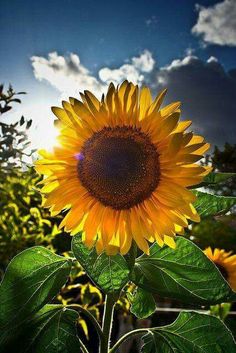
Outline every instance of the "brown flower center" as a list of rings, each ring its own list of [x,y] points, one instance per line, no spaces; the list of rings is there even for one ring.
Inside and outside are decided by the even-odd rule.
[[[153,145],[148,136],[136,128],[126,126],[120,127],[118,126],[113,128],[105,127],[100,131],[95,133],[85,142],[79,155],[78,170],[78,175],[82,184],[89,192],[93,196],[103,204],[117,210],[128,209],[138,204],[148,198],[158,185],[160,178],[160,171],[159,156],[155,146]]]

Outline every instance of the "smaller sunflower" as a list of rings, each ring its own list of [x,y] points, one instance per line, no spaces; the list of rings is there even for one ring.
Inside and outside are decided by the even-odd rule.
[[[204,252],[208,258],[212,260],[220,271],[223,276],[227,281],[233,290],[236,290],[236,254],[232,256],[232,251],[228,252],[227,253],[224,249],[220,249],[216,248],[213,251],[210,246],[204,250]]]

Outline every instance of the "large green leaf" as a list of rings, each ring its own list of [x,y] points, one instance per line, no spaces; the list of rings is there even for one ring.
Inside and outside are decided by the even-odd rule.
[[[236,205],[236,197],[223,196],[219,196],[203,192],[198,191],[194,191],[195,195],[197,196],[197,200],[195,201],[194,205],[198,212],[200,216],[204,217],[222,214],[226,213],[232,206]]]
[[[177,237],[176,242],[176,249],[172,249],[167,246],[160,247],[155,243],[150,249],[150,255],[143,255],[137,259],[131,276],[131,280],[140,287],[152,293],[156,293],[161,296],[176,299],[186,303],[203,305],[212,304],[236,300],[236,295],[231,289],[217,268],[204,254],[197,246],[190,241],[182,237]]]
[[[109,256],[104,253],[98,255],[95,248],[89,249],[84,245],[81,238],[81,233],[73,237],[72,246],[72,250],[75,256],[79,262],[83,267],[94,283],[98,285],[105,293],[118,291],[128,282],[129,278],[129,269],[124,257],[119,254],[111,256]]]
[[[46,305],[30,320],[24,324],[20,331],[18,336],[12,331],[8,332],[10,342],[7,344],[1,344],[2,353],[14,352],[21,353],[40,353],[44,352],[51,353],[80,353],[80,343],[76,333],[76,328],[75,324],[79,314],[76,311],[64,308],[59,305]]]
[[[0,287],[0,301],[1,305],[0,316],[0,327],[1,331],[6,330],[14,326],[18,326],[47,303],[58,293],[60,289],[65,283],[70,272],[71,266],[71,260],[57,255],[43,247],[34,247],[24,251],[13,258],[8,267]]]
[[[142,353],[159,353],[157,352],[166,353],[236,353],[236,345],[231,333],[222,321],[213,316],[202,314],[195,312],[181,312],[173,324],[162,327],[149,329],[149,333],[142,337],[144,344],[142,348]]]
[[[152,294],[138,287],[134,296],[131,300],[132,304],[130,310],[135,316],[141,319],[148,317],[155,312],[156,306],[156,304]]]
[[[203,186],[211,186],[231,180],[231,179],[236,177],[236,173],[224,173],[216,172],[212,172],[205,176],[201,184],[196,187]]]

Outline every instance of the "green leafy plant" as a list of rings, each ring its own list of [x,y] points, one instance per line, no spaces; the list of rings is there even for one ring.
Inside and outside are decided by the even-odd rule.
[[[15,92],[11,85],[5,93],[3,90],[4,86],[0,84],[0,164],[1,170],[0,181],[6,175],[12,175],[17,172],[17,168],[21,168],[24,162],[24,157],[32,155],[32,151],[33,150],[29,149],[30,142],[28,139],[26,131],[31,127],[32,123],[32,119],[27,120],[23,115],[20,120],[13,123],[8,123],[4,122],[2,118],[3,114],[9,112],[12,108],[12,104],[17,103],[21,103],[20,99],[16,97],[27,93],[23,92]]]
[[[176,249],[172,249],[166,246],[161,247],[155,244],[150,247],[150,255],[142,255],[137,257],[134,244],[127,257],[119,254],[110,257],[104,253],[98,255],[94,249],[89,250],[82,242],[80,232],[72,240],[72,257],[59,256],[44,247],[34,247],[26,250],[19,254],[10,262],[0,287],[0,296],[1,308],[0,317],[1,339],[1,352],[8,352],[17,347],[17,352],[67,352],[88,352],[86,345],[78,335],[76,324],[81,315],[85,315],[97,331],[100,342],[100,353],[115,353],[124,341],[134,336],[142,338],[142,353],[167,352],[188,353],[192,352],[207,353],[232,353],[236,352],[236,347],[232,334],[213,309],[212,305],[236,301],[236,294],[230,287],[217,268],[203,253],[198,247],[189,240],[178,236]],[[111,346],[110,341],[114,307],[127,283],[133,283],[137,286],[135,292],[126,294],[131,302],[131,313],[140,318],[149,316],[155,311],[156,307],[153,295],[157,294],[162,297],[174,298],[190,305],[194,304],[200,308],[210,309],[211,306],[214,316],[198,311],[185,311],[181,312],[175,322],[167,326],[137,329],[127,333]],[[106,296],[102,325],[98,322],[93,314],[83,306],[75,303],[51,304],[52,300],[58,293],[67,280],[73,264],[78,262],[82,266],[93,282]],[[236,204],[236,199],[232,197],[219,198],[210,194],[200,192],[196,205],[199,212],[204,216],[226,212],[231,206]],[[211,178],[220,179],[221,175],[212,175]]]
[[[48,211],[41,206],[41,195],[36,189],[36,183],[40,180],[32,168],[25,171],[19,170],[14,170],[14,175],[6,175],[4,179],[0,184],[0,191],[1,195],[0,204],[1,208],[0,215],[0,266],[4,268],[12,257],[26,248],[35,245],[43,245],[49,247],[52,251],[54,247],[53,244],[57,235],[62,233],[58,228],[57,224],[58,220],[50,216]]]
[[[208,217],[204,217],[200,223],[194,224],[193,223],[191,231],[187,234],[198,246],[204,249],[210,246],[213,248],[219,248],[236,253],[235,230],[235,225],[236,215],[235,206],[230,209],[230,212],[226,215],[222,211],[217,214],[213,213],[213,215]],[[215,195],[232,197],[230,196],[235,196],[236,184],[236,145],[230,145],[227,142],[222,150],[217,147],[215,147],[211,155],[208,155],[204,163],[212,166],[215,172],[208,175],[201,184],[200,186],[207,187],[208,193],[212,193]],[[213,196],[211,207],[217,207],[217,203],[224,203],[225,201],[224,197],[220,198]],[[204,197],[200,197],[198,203],[204,202]],[[226,209],[228,206],[226,201],[226,203]]]
[[[50,216],[49,212],[42,207],[42,198],[35,185],[41,180],[33,168],[28,167],[29,159],[33,152],[30,148],[30,142],[28,138],[27,132],[30,128],[32,123],[32,119],[26,120],[23,115],[18,121],[11,123],[4,121],[5,114],[11,112],[14,104],[20,104],[21,100],[17,97],[26,93],[24,92],[15,92],[11,84],[5,93],[3,85],[0,85],[0,196],[0,270],[4,270],[11,258],[21,251],[28,247],[35,245],[43,245],[48,247],[53,250],[53,242],[58,234],[63,233],[57,228],[58,220]]]

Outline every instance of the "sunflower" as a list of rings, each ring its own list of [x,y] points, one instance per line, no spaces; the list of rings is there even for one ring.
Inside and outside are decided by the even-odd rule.
[[[190,126],[191,121],[180,121],[180,103],[176,102],[160,109],[166,90],[162,91],[153,101],[148,87],[140,88],[126,81],[116,88],[111,83],[106,94],[100,101],[89,91],[80,94],[82,101],[72,98],[68,102],[62,101],[63,108],[53,107],[52,110],[58,119],[59,135],[58,139],[59,145],[52,152],[40,151],[42,159],[37,162],[36,169],[45,176],[41,190],[45,197],[45,206],[50,208],[53,216],[63,210],[69,210],[60,225],[73,235],[81,231],[84,243],[91,248],[95,243],[98,254],[104,250],[108,254],[126,254],[129,250],[133,240],[142,251],[149,253],[149,242],[157,242],[161,247],[164,243],[174,248],[175,244],[174,237],[176,233],[183,234],[183,229],[188,226],[189,219],[198,223],[199,217],[193,205],[196,197],[187,187],[200,183],[209,170],[195,163],[202,158],[202,154],[209,148],[209,144],[205,143],[203,137],[184,131]]]
[[[213,251],[210,246],[204,250],[204,252],[207,256],[207,257],[213,261],[220,271],[223,277],[227,280],[230,285],[232,289],[236,291],[236,255],[232,255],[232,251],[228,252],[227,253],[224,249],[220,249],[216,248]]]

